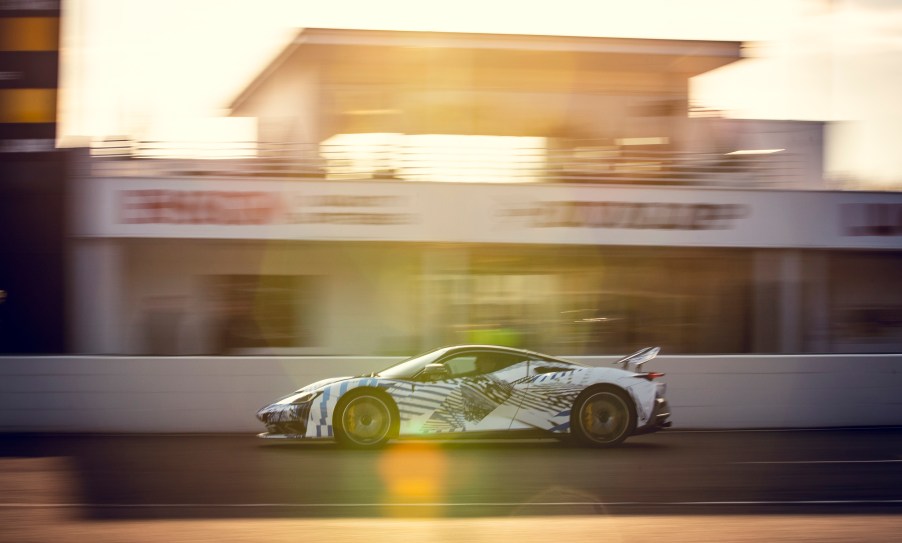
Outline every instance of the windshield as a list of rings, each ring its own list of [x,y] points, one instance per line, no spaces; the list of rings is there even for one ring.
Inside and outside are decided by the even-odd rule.
[[[427,365],[437,359],[449,349],[449,347],[441,348],[418,355],[389,367],[376,373],[376,376],[387,378],[402,379],[406,379],[411,378],[418,373]]]

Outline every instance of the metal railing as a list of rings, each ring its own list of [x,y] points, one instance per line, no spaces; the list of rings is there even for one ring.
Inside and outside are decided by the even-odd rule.
[[[764,154],[728,154],[711,152],[654,151],[586,144],[567,148],[478,149],[473,147],[430,149],[379,145],[281,144],[249,143],[221,145],[178,145],[166,142],[132,142],[119,140],[92,146],[91,174],[98,176],[152,176],[358,180],[390,180],[454,182],[524,183],[566,183],[774,188],[800,188],[812,186],[811,172],[806,171],[803,157],[787,151]]]

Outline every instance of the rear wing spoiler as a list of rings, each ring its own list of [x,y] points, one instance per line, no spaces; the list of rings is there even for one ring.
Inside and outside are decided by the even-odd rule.
[[[637,372],[642,372],[641,368],[643,364],[656,357],[660,350],[660,347],[646,347],[615,362],[614,365],[626,370]]]

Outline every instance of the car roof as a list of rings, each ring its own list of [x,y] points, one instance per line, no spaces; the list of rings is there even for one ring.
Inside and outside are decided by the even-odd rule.
[[[535,353],[522,349],[507,346],[483,344],[463,344],[461,345],[457,345],[449,346],[445,348],[448,352],[458,350],[479,349],[483,349],[503,351],[515,353],[520,353],[539,354],[541,353]]]
[[[445,354],[462,350],[477,349],[490,350],[515,354],[535,356],[575,364],[579,363],[556,356],[519,348],[498,345],[480,344],[465,344],[461,345],[456,345],[445,347]]]

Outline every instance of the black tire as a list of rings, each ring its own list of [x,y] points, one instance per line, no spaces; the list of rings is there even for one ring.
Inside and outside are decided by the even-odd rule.
[[[394,403],[383,393],[370,389],[348,392],[339,402],[333,415],[333,427],[336,439],[343,446],[360,449],[374,449],[382,447],[397,433],[398,417]]]
[[[571,410],[571,433],[580,444],[601,448],[618,446],[635,431],[636,424],[636,411],[632,401],[626,392],[619,388],[604,386],[590,388],[579,395]]]

